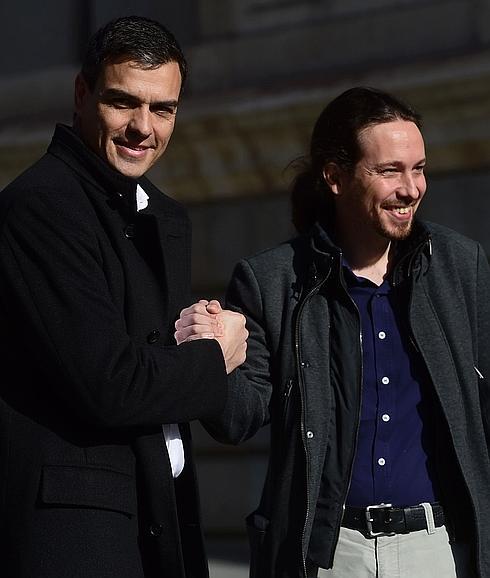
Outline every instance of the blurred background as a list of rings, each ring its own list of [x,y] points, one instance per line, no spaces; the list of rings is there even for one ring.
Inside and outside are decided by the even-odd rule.
[[[428,161],[428,193],[421,210],[425,217],[448,225],[480,241],[490,255],[489,201],[490,187],[490,0],[42,0],[19,0],[0,3],[0,189],[43,153],[50,139],[55,122],[71,123],[73,81],[88,37],[110,18],[131,14],[154,17],[173,31],[182,45],[191,69],[178,116],[177,127],[166,155],[150,176],[159,187],[188,206],[194,226],[193,290],[196,297],[222,297],[236,260],[291,236],[288,189],[293,173],[287,165],[306,152],[312,125],[328,100],[355,84],[389,89],[423,113]],[[218,445],[197,424],[194,428],[205,524],[212,560],[212,577],[247,576],[244,516],[256,506],[264,474],[267,451],[267,429],[239,448]]]

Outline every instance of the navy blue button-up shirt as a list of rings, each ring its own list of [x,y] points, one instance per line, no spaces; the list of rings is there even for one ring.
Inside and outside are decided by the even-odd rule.
[[[407,304],[400,301],[400,292],[386,280],[378,287],[367,279],[356,277],[348,267],[343,267],[348,290],[360,313],[363,350],[363,380],[361,414],[357,446],[350,488],[346,503],[351,506],[363,507],[381,503],[390,503],[396,506],[409,506],[438,500],[432,468],[434,455],[434,432],[432,428],[431,410],[433,402],[431,387],[416,350],[410,343],[406,325],[403,321]]]

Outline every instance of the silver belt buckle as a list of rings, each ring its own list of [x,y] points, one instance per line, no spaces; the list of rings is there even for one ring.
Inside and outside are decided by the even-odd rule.
[[[365,511],[366,523],[368,533],[369,537],[390,536],[395,535],[395,532],[373,532],[373,519],[371,516],[371,510],[387,509],[391,508],[392,504],[390,503],[386,504],[382,503],[380,504],[367,506]]]

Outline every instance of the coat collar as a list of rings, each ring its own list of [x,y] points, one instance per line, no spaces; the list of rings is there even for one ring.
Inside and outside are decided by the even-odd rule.
[[[72,128],[62,124],[57,124],[51,143],[48,148],[48,152],[64,162],[84,180],[108,196],[113,200],[114,206],[124,211],[132,219],[136,214],[143,215],[155,215],[171,224],[187,219],[185,212],[180,204],[156,188],[145,176],[135,179],[124,175],[115,170],[89,148],[85,144]],[[137,189],[138,183],[149,196],[149,206],[138,212],[137,201]]]
[[[86,145],[72,128],[58,123],[51,142],[48,148],[48,152],[66,163],[83,179],[89,182],[97,188],[105,192],[132,211],[136,211],[136,190],[138,183],[136,179],[123,175],[110,166],[90,149]],[[146,186],[141,182],[144,189]]]

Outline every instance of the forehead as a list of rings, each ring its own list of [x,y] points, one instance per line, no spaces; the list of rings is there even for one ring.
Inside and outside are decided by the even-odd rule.
[[[107,89],[117,89],[126,92],[135,96],[143,96],[149,92],[156,96],[159,94],[166,97],[172,96],[177,97],[180,91],[181,85],[181,78],[180,69],[178,63],[173,61],[163,64],[157,67],[147,68],[134,61],[122,61],[120,62],[108,62],[103,66],[97,81],[96,87],[100,93]]]
[[[390,160],[395,160],[409,156],[418,157],[418,161],[425,156],[425,149],[422,135],[415,123],[409,121],[399,120],[390,122],[377,124],[368,127],[359,133],[359,145],[362,159],[375,162],[386,162]]]

